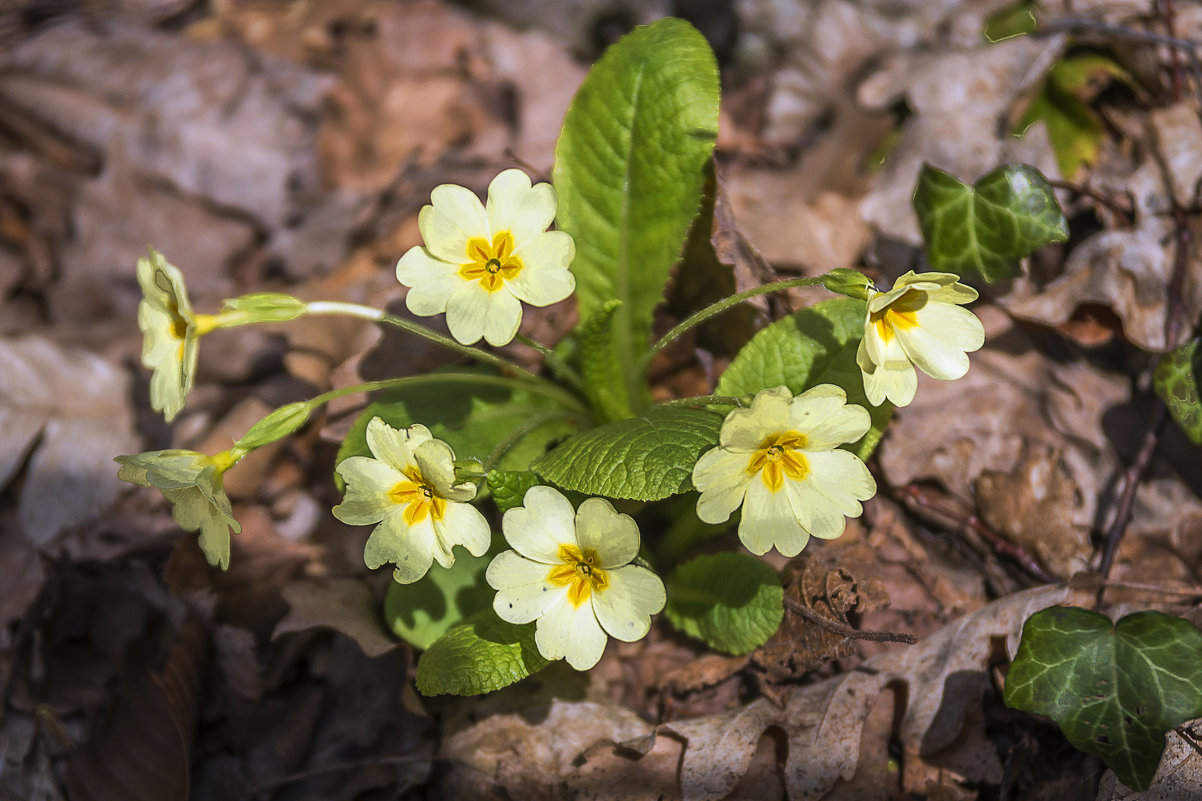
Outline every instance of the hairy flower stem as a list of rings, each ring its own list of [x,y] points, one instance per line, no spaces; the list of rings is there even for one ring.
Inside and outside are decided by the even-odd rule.
[[[568,364],[557,355],[553,349],[519,332],[516,336],[516,340],[535,350],[542,355],[544,362],[554,375],[564,380],[579,392],[584,392],[584,385],[581,376]]]
[[[665,348],[682,335],[693,328],[751,298],[760,295],[800,287],[818,285],[822,283],[822,276],[794,279],[767,284],[749,289],[718,301],[688,317],[671,329],[648,350],[635,366],[640,374],[645,373],[653,358]]]
[[[539,379],[533,381],[523,378],[483,375],[471,373],[435,373],[426,375],[377,380],[335,389],[317,396],[309,401],[312,408],[339,397],[353,394],[418,385],[457,383],[480,386],[493,386],[540,395],[556,401],[567,410],[588,414],[588,408],[572,394],[552,383]]]

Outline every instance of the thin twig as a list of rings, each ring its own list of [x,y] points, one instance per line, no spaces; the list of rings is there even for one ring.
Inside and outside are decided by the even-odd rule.
[[[1095,189],[1086,185],[1063,180],[1049,180],[1048,184],[1054,188],[1062,189],[1071,193],[1087,197],[1112,211],[1118,218],[1120,227],[1125,228],[1131,226],[1130,210],[1123,207],[1118,202]]]
[[[1060,580],[1046,572],[1026,550],[1002,537],[987,526],[974,514],[962,511],[957,503],[941,502],[930,492],[914,484],[909,484],[900,491],[901,497],[908,509],[925,511],[929,517],[941,518],[956,528],[971,530],[987,541],[997,554],[1007,556],[1034,578],[1045,583],[1055,583]]]
[[[1159,442],[1159,433],[1167,417],[1167,410],[1164,404],[1158,402],[1140,448],[1135,458],[1124,473],[1124,489],[1118,505],[1115,517],[1106,535],[1106,544],[1099,570],[1101,577],[1107,578],[1112,567],[1115,554],[1124,535],[1132,514],[1136,492],[1143,475]],[[1107,585],[1103,585],[1098,594],[1100,599]]]
[[[842,622],[822,616],[805,606],[785,596],[784,603],[785,608],[813,623],[834,633],[849,639],[867,640],[877,642],[892,642],[910,644],[915,644],[919,641],[911,634],[856,629]]]

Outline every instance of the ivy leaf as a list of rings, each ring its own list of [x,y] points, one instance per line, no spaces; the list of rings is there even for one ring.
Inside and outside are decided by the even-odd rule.
[[[1046,179],[1033,167],[1021,164],[1005,165],[988,173],[971,186],[927,164],[920,174],[913,201],[926,245],[929,263],[937,270],[963,275],[975,272],[991,282],[1014,277],[1019,260],[1042,245],[1068,239],[1067,222]]]
[[[762,561],[741,553],[724,552],[699,557],[678,567],[669,577],[666,616],[682,632],[702,640],[712,648],[734,655],[746,654],[763,644],[776,632],[783,618],[783,591],[777,572]]]
[[[574,237],[577,254],[572,266],[581,319],[589,319],[612,299],[622,303],[614,315],[614,350],[631,397],[645,406],[647,391],[633,365],[648,348],[653,310],[661,300],[671,266],[677,261],[691,221],[698,211],[705,172],[717,135],[719,84],[716,61],[704,37],[684,20],[668,18],[636,29],[609,48],[589,72],[569,107],[557,146],[553,181],[558,194],[557,226]]]
[[[503,469],[523,469],[546,450],[548,444],[575,431],[575,427],[552,401],[530,393],[472,382],[474,374],[463,374],[464,380],[413,385],[389,392],[367,406],[352,425],[337,454],[336,464],[351,456],[371,456],[366,440],[366,428],[372,418],[378,416],[394,428],[405,428],[419,422],[429,428],[434,437],[445,441],[452,447],[457,459],[473,459],[484,463],[497,445],[508,444],[508,449],[496,466]],[[520,433],[516,441],[511,441],[515,432]],[[340,490],[342,479],[336,476]]]
[[[487,485],[498,508],[502,514],[512,508],[522,505],[525,493],[532,487],[541,483],[537,475],[531,471],[515,471],[491,470],[487,477]]]
[[[1202,374],[1202,352],[1198,347],[1198,340],[1194,340],[1163,355],[1156,369],[1154,377],[1154,387],[1157,394],[1165,402],[1177,423],[1195,444],[1202,444],[1202,404],[1199,391],[1199,379]]]
[[[1099,755],[1123,783],[1137,790],[1145,790],[1152,780],[1165,745],[1164,733],[1186,720],[1202,716],[1202,635],[1189,621],[1150,610],[1121,618],[1116,625],[1100,613],[1076,607],[1053,607],[1033,614],[1025,623],[1019,649],[1005,682],[1004,701],[1010,707],[1047,716],[1056,722],[1069,741],[1081,751]]]
[[[691,475],[694,464],[703,452],[717,443],[723,417],[710,412],[672,407],[656,407],[642,417],[616,421],[573,436],[533,463],[531,468],[545,479],[565,489],[614,498],[647,501],[658,500],[692,489]]]
[[[516,625],[501,620],[491,607],[452,627],[426,650],[419,659],[416,672],[416,686],[421,693],[428,696],[441,694],[478,695],[508,686],[542,669],[549,663],[538,651],[534,638],[535,624]]]
[[[490,607],[494,593],[484,581],[484,573],[493,556],[487,555],[476,557],[459,548],[455,563],[449,568],[433,567],[422,579],[410,584],[390,583],[384,605],[385,621],[394,634],[419,649],[427,649],[453,626],[468,617]]]
[[[615,351],[615,338],[614,333],[615,315],[621,305],[620,301],[612,300],[599,307],[593,315],[583,321],[577,329],[579,337],[579,364],[581,376],[591,405],[603,422],[631,418],[633,412],[623,372]]]
[[[850,403],[862,406],[870,412],[872,426],[863,438],[848,448],[862,459],[866,459],[878,443],[892,415],[893,405],[887,402],[876,408],[869,403],[864,391],[862,375],[855,356],[864,331],[866,308],[865,301],[849,298],[839,298],[821,302],[801,310],[764,328],[740,351],[719,380],[716,392],[725,395],[740,396],[783,385],[795,395],[818,384],[828,383],[843,387]]]

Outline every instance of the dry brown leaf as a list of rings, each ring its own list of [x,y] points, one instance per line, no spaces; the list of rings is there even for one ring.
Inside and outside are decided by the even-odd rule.
[[[187,801],[190,790],[190,754],[199,708],[209,649],[208,635],[203,624],[192,619],[181,629],[160,673],[147,673],[126,683],[123,693],[118,696],[103,725],[67,764],[65,782],[73,801]]]
[[[281,593],[290,608],[288,615],[277,624],[272,635],[273,640],[288,633],[319,628],[337,631],[353,639],[368,657],[378,657],[396,648],[400,643],[388,635],[382,623],[379,612],[380,606],[366,584],[356,579],[330,579],[326,580],[302,580],[284,587]]]
[[[1184,722],[1179,729],[1192,733],[1187,737],[1176,731],[1167,732],[1166,745],[1160,763],[1149,787],[1142,791],[1135,791],[1120,782],[1112,771],[1106,770],[1099,783],[1097,801],[1195,801],[1202,796],[1202,754],[1199,750],[1199,738],[1195,733],[1202,725],[1202,720]]]
[[[48,548],[62,531],[98,513],[115,499],[122,485],[111,461],[114,455],[139,451],[140,442],[133,430],[132,413],[128,406],[129,380],[125,372],[106,360],[83,350],[62,347],[49,340],[33,336],[0,341],[0,487],[7,485],[28,456],[29,462],[19,500],[18,519],[24,535],[38,548]]]

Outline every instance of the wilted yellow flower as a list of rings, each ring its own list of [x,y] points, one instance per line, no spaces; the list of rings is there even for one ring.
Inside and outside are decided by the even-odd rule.
[[[875,495],[876,484],[861,459],[837,446],[860,439],[872,424],[865,408],[847,404],[845,391],[836,386],[822,383],[793,398],[787,387],[759,391],[749,408],[733,410],[722,423],[719,445],[703,454],[693,469],[692,481],[699,493],[697,515],[704,523],[724,523],[740,504],[743,508],[738,537],[753,554],[763,554],[774,547],[785,556],[794,556],[803,549],[811,535],[828,540],[842,535],[846,518],[861,515],[861,502]]]
[[[663,609],[666,599],[663,582],[650,569],[634,563],[641,543],[637,526],[629,516],[618,513],[608,501],[600,498],[586,499],[576,511],[564,495],[549,487],[535,486],[526,492],[523,506],[508,510],[502,520],[504,535],[513,549],[497,555],[487,569],[486,580],[497,591],[493,608],[501,619],[517,624],[536,621],[535,642],[544,659],[565,659],[576,670],[585,670],[598,663],[609,636],[629,642],[642,638],[650,629],[650,617]]]
[[[557,201],[554,189],[547,183],[534,185],[522,171],[513,169],[500,173],[489,185],[487,205],[483,205],[474,193],[464,187],[444,183],[431,192],[431,204],[420,210],[419,226],[425,245],[411,248],[398,260],[397,279],[410,289],[405,300],[409,310],[420,317],[445,313],[451,335],[462,344],[473,344],[483,337],[494,347],[510,342],[516,335],[522,315],[521,302],[542,307],[565,299],[575,289],[575,280],[568,268],[575,254],[573,239],[565,232],[546,230],[555,217]]]
[[[182,274],[159,253],[151,248],[149,257],[139,258],[136,275],[144,296],[138,308],[138,325],[143,334],[142,364],[153,372],[150,384],[151,405],[154,410],[162,412],[167,421],[173,420],[181,410],[193,383],[200,332],[188,298]]]
[[[882,293],[870,287],[864,335],[857,351],[857,362],[861,370],[867,398],[875,406],[887,399],[898,406],[908,405],[913,399],[917,385],[915,366],[934,378],[948,380],[962,377],[970,367],[967,353],[979,349],[984,343],[984,326],[974,314],[960,305],[971,302],[979,296],[973,288],[959,282],[956,274],[929,272],[917,274],[911,271],[898,278],[891,290]]]
[[[373,457],[351,457],[341,461],[336,470],[346,483],[346,499],[332,510],[335,517],[350,525],[377,524],[365,547],[365,564],[374,569],[386,563],[395,563],[394,579],[400,583],[412,583],[423,577],[436,559],[443,568],[454,565],[453,545],[462,545],[475,556],[483,556],[491,542],[490,526],[480,512],[469,503],[477,492],[470,482],[455,484],[453,449],[443,441],[433,438],[426,426],[418,425],[398,431],[376,416],[367,425],[366,440]]]
[[[210,564],[227,569],[230,561],[230,529],[236,534],[241,532],[241,525],[233,518],[231,505],[223,487],[222,475],[245,454],[236,450],[223,452],[212,457],[190,450],[162,450],[118,457],[114,460],[121,464],[118,478],[142,486],[159,488],[172,505],[174,519],[183,530],[199,532],[199,544]]]

